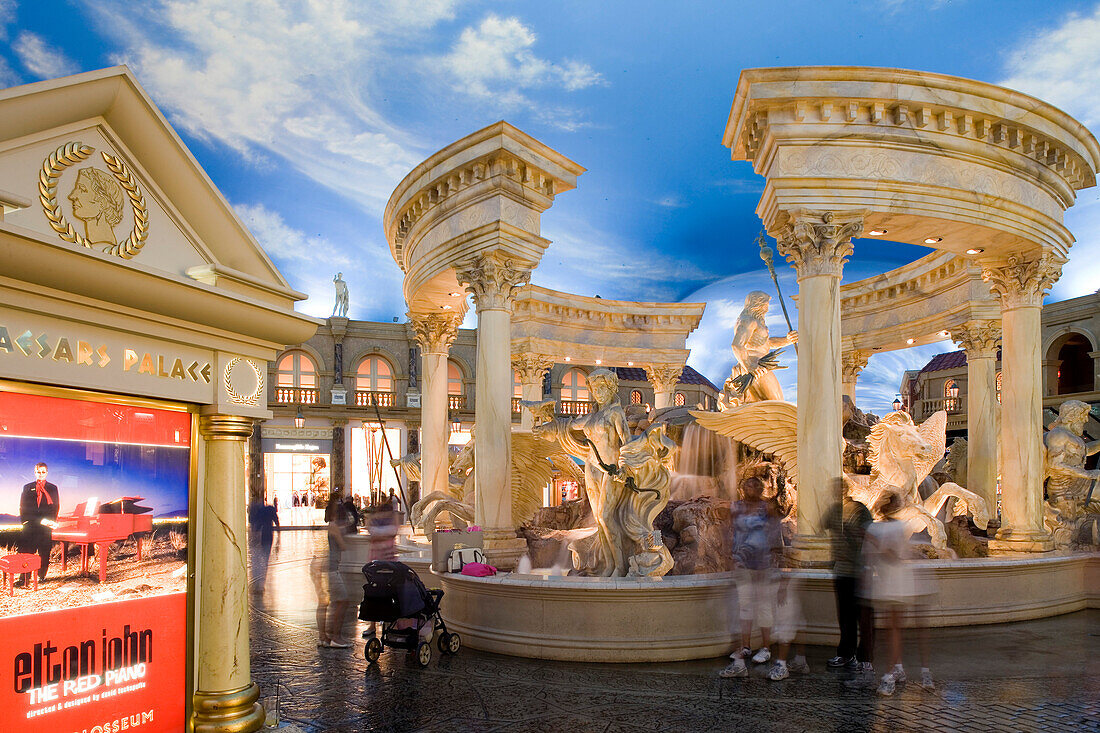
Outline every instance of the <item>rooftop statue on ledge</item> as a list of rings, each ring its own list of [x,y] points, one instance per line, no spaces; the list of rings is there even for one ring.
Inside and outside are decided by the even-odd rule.
[[[1084,465],[1087,456],[1100,452],[1100,441],[1086,442],[1082,436],[1090,413],[1090,405],[1076,400],[1066,400],[1059,408],[1059,415],[1043,438],[1045,453],[1045,476],[1047,499],[1044,509],[1044,523],[1053,536],[1056,547],[1065,548],[1075,544],[1097,544],[1097,518],[1088,519],[1089,503],[1093,498],[1092,490],[1100,476],[1100,470],[1085,470]],[[1083,536],[1082,529],[1092,529],[1088,536]]]
[[[349,307],[349,294],[348,287],[342,276],[342,272],[339,272],[333,279],[335,290],[335,302],[332,316],[337,317],[346,318]]]

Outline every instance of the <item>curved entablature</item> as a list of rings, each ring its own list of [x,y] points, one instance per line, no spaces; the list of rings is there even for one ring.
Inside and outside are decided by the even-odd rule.
[[[610,366],[640,366],[644,363],[683,366],[691,352],[686,347],[687,336],[699,325],[706,303],[663,303],[622,301],[574,295],[537,286],[525,286],[516,295],[512,319],[512,354],[539,354],[560,360],[567,356],[577,363]]]
[[[1077,190],[1094,186],[1100,161],[1100,145],[1084,126],[1058,109],[1032,97],[991,84],[926,72],[862,67],[789,67],[745,70],[741,75],[723,140],[736,160],[751,161],[768,182],[757,210],[769,231],[778,231],[788,215],[799,210],[864,212],[864,231],[888,231],[890,241],[928,244],[960,254],[975,249],[999,257],[1042,249],[1064,257],[1074,238],[1062,224],[1064,210],[1074,203]]]
[[[871,352],[895,350],[945,340],[957,329],[969,322],[1000,320],[1000,305],[982,278],[980,267],[972,261],[946,252],[936,252],[886,273],[841,286],[841,329],[845,351],[857,350]]]
[[[549,241],[539,236],[541,213],[548,208],[557,194],[574,188],[584,168],[502,120],[468,136],[430,156],[407,175],[392,193],[384,214],[384,227],[394,260],[406,275],[404,287],[407,302],[411,310],[429,312],[447,305],[457,309],[462,290],[452,270],[458,263],[481,253],[494,252],[528,269],[536,266]]]

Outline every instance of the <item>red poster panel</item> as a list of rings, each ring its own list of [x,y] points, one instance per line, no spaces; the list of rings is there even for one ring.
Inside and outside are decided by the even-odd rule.
[[[0,619],[0,637],[3,641],[0,705],[0,731],[56,731],[60,733],[114,733],[135,729],[143,733],[177,733],[185,728],[185,700],[186,595],[181,593]]]

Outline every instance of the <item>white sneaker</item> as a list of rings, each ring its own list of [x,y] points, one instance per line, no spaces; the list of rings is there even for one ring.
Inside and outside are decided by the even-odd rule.
[[[788,666],[781,660],[777,660],[773,666],[769,671],[767,678],[771,681],[779,681],[788,678],[789,676]]]
[[[890,672],[893,678],[896,683],[903,683],[907,682],[907,676],[902,666],[900,665],[895,665],[894,669]]]
[[[791,672],[802,674],[810,674],[810,668],[807,661],[804,657],[797,657],[788,665]]]
[[[748,657],[751,653],[751,649],[747,647],[743,647],[733,651],[729,656],[730,659],[744,659]]]
[[[929,669],[922,669],[921,675],[920,686],[926,690],[935,690],[935,684]]]
[[[765,663],[771,659],[771,653],[769,647],[761,647],[752,658],[752,661],[757,664],[761,664]]]
[[[888,696],[893,695],[895,691],[895,678],[890,674],[885,674],[877,690],[878,695]]]
[[[748,671],[743,659],[737,658],[725,668],[719,672],[719,677],[725,678],[748,677]]]

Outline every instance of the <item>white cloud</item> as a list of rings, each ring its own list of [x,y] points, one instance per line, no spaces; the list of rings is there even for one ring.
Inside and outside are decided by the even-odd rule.
[[[8,39],[7,26],[15,22],[17,11],[17,5],[16,0],[0,0],[0,40]]]
[[[42,37],[29,31],[24,31],[17,36],[12,48],[22,64],[29,72],[42,79],[50,79],[69,75],[77,72],[80,68],[59,50],[50,46]]]
[[[459,91],[476,98],[496,109],[507,112],[516,110],[533,111],[545,122],[570,130],[585,126],[575,111],[553,105],[537,103],[527,95],[531,89],[543,87],[555,87],[572,92],[605,83],[602,75],[587,64],[574,60],[556,63],[535,55],[533,51],[538,36],[516,17],[503,18],[491,13],[478,26],[465,28],[449,53],[438,60]]]
[[[350,300],[349,313],[353,318],[368,313],[376,314],[392,311],[395,316],[404,312],[401,290],[401,273],[390,257],[388,247],[382,244],[364,244],[354,259],[335,243],[323,237],[310,235],[289,225],[279,213],[259,204],[235,204],[234,208],[242,220],[293,287],[310,295],[309,300],[298,307],[302,312],[319,317],[330,316],[334,293],[332,279],[337,272],[343,272],[348,285]]]
[[[1057,106],[1074,115],[1087,125],[1100,124],[1100,4],[1089,13],[1082,14],[1074,12],[1067,15],[1058,26],[1037,33],[1019,45],[1010,53],[1006,66],[1009,75],[1000,84],[1038,97]]]
[[[373,209],[386,200],[397,181],[424,157],[424,143],[387,120],[376,97],[378,82],[409,66],[403,50],[418,43],[429,29],[453,15],[454,0],[406,0],[398,2],[255,0],[157,0],[140,9],[126,0],[86,1],[102,32],[113,37],[122,47],[113,60],[128,64],[177,126],[202,140],[224,144],[258,165],[275,156],[287,160],[295,170]]]
[[[4,58],[0,57],[0,89],[2,89],[17,85],[21,83],[21,78],[10,66]]]

